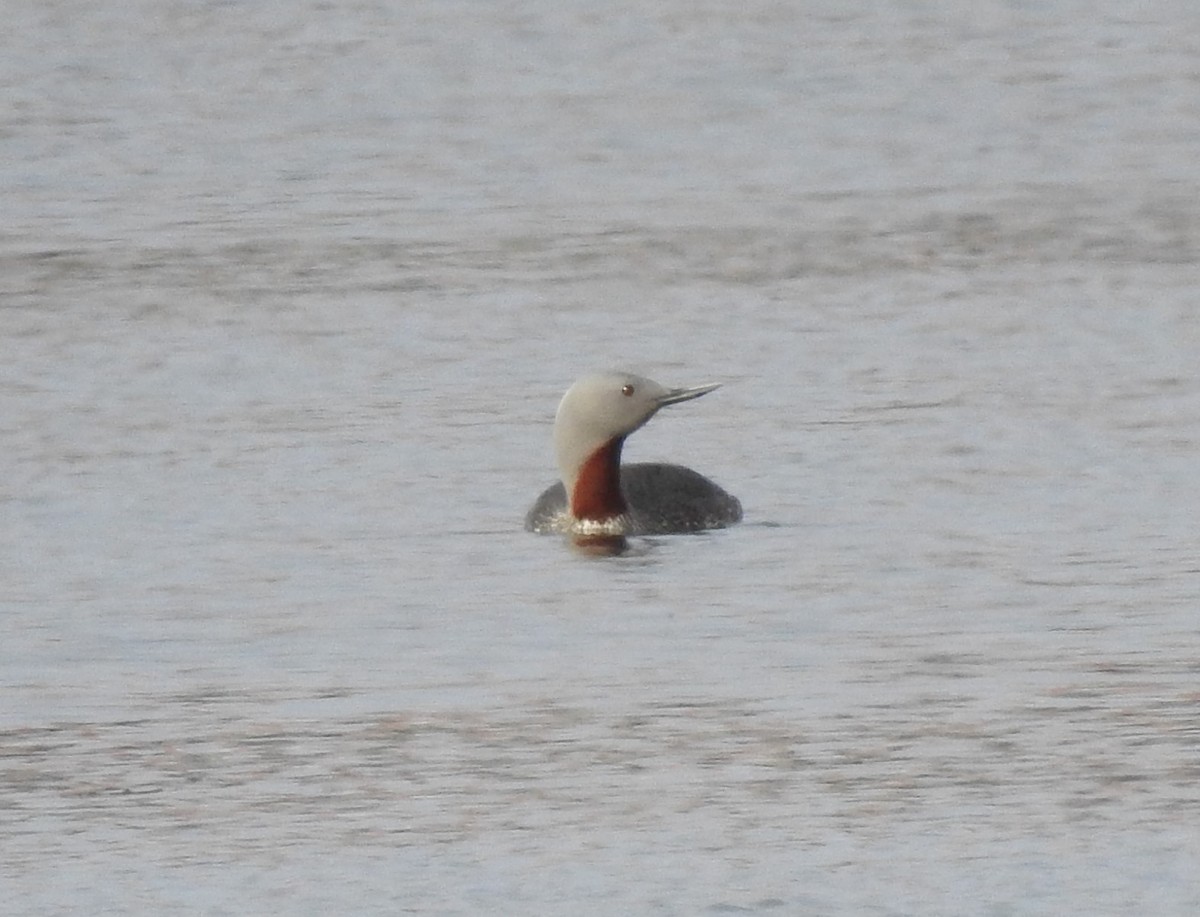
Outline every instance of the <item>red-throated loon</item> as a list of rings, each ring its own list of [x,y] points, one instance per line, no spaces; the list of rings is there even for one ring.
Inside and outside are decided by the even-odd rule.
[[[650,379],[626,373],[616,372],[583,377],[568,389],[558,408],[553,432],[561,481],[543,492],[525,517],[525,528],[533,532],[606,537],[682,533],[725,527],[741,521],[743,511],[738,500],[703,475],[681,465],[654,463],[620,464],[623,440],[648,422],[662,407],[697,398],[719,387],[719,383],[670,390]]]

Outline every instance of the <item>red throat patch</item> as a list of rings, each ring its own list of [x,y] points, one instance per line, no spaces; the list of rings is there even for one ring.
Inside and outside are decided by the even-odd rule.
[[[580,468],[570,500],[572,517],[579,520],[602,521],[624,514],[628,508],[621,492],[619,468],[623,438],[617,438],[606,443],[590,455]]]

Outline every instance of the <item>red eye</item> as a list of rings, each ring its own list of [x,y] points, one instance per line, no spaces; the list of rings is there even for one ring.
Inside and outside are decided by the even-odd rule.
[[[627,397],[634,395],[635,387],[631,384],[625,384],[622,389],[622,394]]]

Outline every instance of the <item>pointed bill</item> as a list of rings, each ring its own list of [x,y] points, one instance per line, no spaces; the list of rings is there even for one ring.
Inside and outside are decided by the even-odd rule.
[[[711,383],[704,385],[687,388],[673,389],[668,391],[656,400],[660,407],[678,403],[700,397],[720,387],[722,383]]]

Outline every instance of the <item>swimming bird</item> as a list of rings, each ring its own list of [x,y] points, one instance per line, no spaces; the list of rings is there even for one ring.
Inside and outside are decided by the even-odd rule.
[[[569,387],[558,407],[554,428],[554,442],[561,481],[544,490],[527,514],[524,527],[529,531],[591,537],[685,533],[733,525],[742,519],[741,503],[708,478],[682,465],[655,463],[620,464],[624,439],[647,423],[661,408],[697,398],[719,388],[719,383],[671,390],[648,378],[618,371],[584,376]]]

